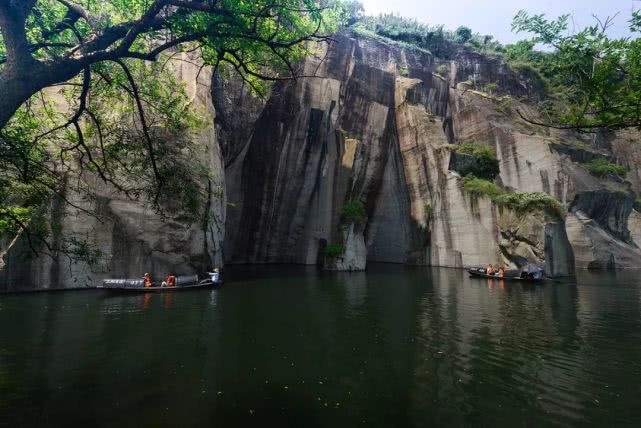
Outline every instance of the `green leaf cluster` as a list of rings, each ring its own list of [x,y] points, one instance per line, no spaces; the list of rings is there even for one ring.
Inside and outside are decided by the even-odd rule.
[[[6,206],[0,208],[0,237],[6,234],[10,234],[24,225],[27,225],[30,221],[32,212],[31,208],[26,207]]]
[[[335,258],[340,256],[344,254],[345,249],[343,245],[341,244],[328,244],[324,249],[324,255],[329,258]]]
[[[367,218],[365,208],[362,202],[358,200],[350,200],[345,203],[342,208],[341,215],[341,220],[345,223],[352,223],[359,224],[364,223]]]
[[[577,32],[568,34],[569,15],[564,15],[556,19],[548,19],[543,15],[533,15],[521,10],[515,17],[512,25],[513,31],[533,34],[533,38],[506,47],[506,57],[514,67],[529,68],[542,75],[547,81],[549,94],[555,102],[546,103],[544,113],[549,125],[587,129],[603,128],[613,130],[641,126],[641,112],[638,107],[641,103],[641,41],[638,37],[612,38],[608,36],[608,28],[612,21],[600,21]],[[641,19],[639,12],[634,12],[629,23],[631,32],[638,32]],[[535,51],[535,46],[543,44],[546,52]]]
[[[589,162],[585,164],[586,169],[591,173],[597,176],[602,177],[609,175],[614,175],[624,177],[627,172],[627,168],[621,165],[609,162],[607,159],[598,157],[593,159]]]
[[[414,19],[409,19],[393,14],[382,14],[375,17],[370,16],[361,18],[355,30],[368,34],[372,34],[428,51],[440,58],[447,59],[453,58],[460,46],[465,45],[471,49],[488,53],[495,53],[503,50],[503,46],[490,35],[481,35],[466,27],[460,27],[454,32],[445,30],[443,26],[432,26],[421,23]]]
[[[563,217],[564,213],[563,208],[558,200],[548,194],[539,192],[508,192],[503,189],[491,181],[479,178],[470,175],[463,178],[463,186],[465,191],[477,197],[487,197],[500,207],[505,207],[520,213],[525,213],[533,211],[546,211],[559,217]]]
[[[490,180],[494,179],[500,172],[499,162],[493,149],[487,145],[472,143],[463,143],[465,144],[451,146],[455,152],[473,157],[474,161],[465,168],[457,171],[463,176],[471,175]]]

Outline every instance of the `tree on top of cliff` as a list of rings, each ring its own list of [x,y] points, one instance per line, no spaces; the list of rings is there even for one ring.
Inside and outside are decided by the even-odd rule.
[[[522,43],[510,52],[516,58],[532,64],[552,81],[554,102],[545,104],[546,121],[525,118],[531,122],[550,127],[587,131],[641,128],[641,39],[634,37],[613,39],[608,36],[608,30],[612,24],[614,17],[601,20],[595,17],[595,24],[571,35],[567,35],[569,15],[565,15],[555,20],[547,20],[544,15],[531,15],[522,10],[515,16],[512,27],[514,31],[533,33],[534,39]],[[641,32],[641,13],[636,11],[629,22],[631,32],[635,34]],[[533,50],[538,43],[546,46],[549,52],[537,52]]]
[[[76,164],[78,179],[86,170],[134,198],[151,186],[157,200],[161,187],[183,192],[186,186],[168,186],[166,171],[171,168],[171,177],[176,177],[177,157],[185,147],[174,146],[169,134],[179,135],[197,121],[180,83],[167,69],[166,64],[179,53],[188,53],[204,65],[217,66],[225,63],[258,92],[262,90],[262,82],[292,79],[303,75],[297,60],[311,52],[311,42],[330,41],[329,37],[350,14],[341,0],[0,0],[0,232],[24,230],[36,210],[55,193],[65,200],[63,181],[70,181],[67,173],[71,164]],[[121,179],[124,173],[136,178],[133,188],[123,188]],[[148,172],[153,182],[145,181]],[[124,116],[136,119],[122,121]]]

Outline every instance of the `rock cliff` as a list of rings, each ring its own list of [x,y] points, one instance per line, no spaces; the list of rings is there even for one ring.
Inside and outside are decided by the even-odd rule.
[[[106,276],[138,276],[142,271],[191,273],[204,270],[207,265],[226,263],[286,263],[321,264],[332,270],[363,270],[370,261],[454,267],[503,262],[515,268],[531,261],[544,264],[549,275],[571,275],[575,269],[641,268],[641,214],[633,208],[641,190],[641,146],[635,132],[590,136],[538,127],[522,118],[537,116],[533,103],[545,97],[542,83],[510,69],[502,60],[461,49],[452,60],[441,60],[427,52],[353,34],[337,36],[335,42],[304,61],[305,78],[276,84],[267,100],[258,99],[237,79],[202,73],[186,63],[177,68],[193,99],[208,109],[215,121],[196,137],[201,159],[210,171],[208,216],[200,223],[163,219],[144,205],[103,189],[91,203],[102,215],[96,219],[54,200],[49,218],[58,235],[88,237],[97,243],[103,255],[99,264],[68,263],[62,256],[23,259],[28,243],[17,244],[0,276],[0,289],[87,286]],[[490,148],[496,155],[498,170],[493,184],[511,201],[550,195],[559,202],[559,211],[537,205],[522,207],[465,187],[464,172],[475,163],[456,149],[469,143]],[[585,166],[596,157],[627,166],[627,177],[593,175]],[[347,207],[362,209],[362,215],[349,215]]]
[[[549,275],[569,275],[577,268],[641,268],[638,213],[631,208],[638,189],[636,136],[589,137],[537,127],[521,117],[537,117],[532,103],[545,97],[540,83],[513,71],[500,60],[462,49],[451,61],[442,61],[426,52],[364,37],[342,36],[328,50],[306,60],[306,73],[316,76],[278,85],[258,116],[250,116],[253,132],[240,144],[243,153],[227,165],[228,197],[236,202],[234,229],[226,242],[226,261],[233,263],[325,263],[329,269],[359,269],[371,261],[455,267],[489,263],[507,263],[514,267],[530,262],[545,263]],[[564,209],[561,216],[544,209],[524,211],[496,203],[489,197],[468,192],[457,169],[456,146],[467,143],[488,146],[496,152],[500,171],[495,181],[507,192],[524,196],[545,193],[556,198]],[[627,153],[624,163],[631,170],[626,182],[617,177],[595,177],[584,164],[597,156],[616,161],[616,153]],[[365,224],[355,227],[341,217],[342,206],[358,200],[366,210]],[[328,262],[323,248],[340,245],[345,253]]]

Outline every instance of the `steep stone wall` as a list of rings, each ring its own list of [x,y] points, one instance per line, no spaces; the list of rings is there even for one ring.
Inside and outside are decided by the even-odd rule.
[[[319,76],[277,86],[260,115],[242,161],[242,186],[230,197],[244,201],[239,217],[242,230],[226,243],[228,262],[277,263],[322,263],[322,247],[334,243],[352,245],[355,232],[340,220],[341,207],[346,201],[359,200],[366,206],[367,220],[362,232],[367,251],[360,263],[349,262],[349,266],[365,266],[366,260],[457,267],[489,263],[505,263],[514,267],[529,262],[545,263],[549,275],[570,275],[576,266],[583,268],[641,268],[636,240],[641,233],[632,204],[635,196],[624,183],[592,176],[582,164],[596,157],[615,159],[613,148],[623,144],[619,135],[607,141],[538,127],[522,119],[521,115],[537,117],[528,101],[543,98],[542,85],[509,69],[501,60],[462,50],[452,61],[441,61],[422,51],[407,49],[362,37],[340,36],[329,50],[305,61],[306,70]],[[464,190],[461,177],[450,168],[451,146],[470,142],[487,145],[496,151],[501,171],[496,181],[511,192],[544,192],[558,199],[568,213],[565,219],[542,213],[518,214],[483,197],[474,197]],[[486,83],[496,83],[496,95],[482,92]],[[341,267],[342,259],[331,263],[331,268]]]

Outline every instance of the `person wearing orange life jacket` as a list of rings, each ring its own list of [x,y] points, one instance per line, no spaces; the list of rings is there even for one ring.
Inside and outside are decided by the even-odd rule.
[[[176,285],[176,276],[172,273],[171,273],[167,276],[166,281],[166,283],[168,287],[175,287]]]
[[[144,287],[147,288],[153,287],[153,280],[150,274],[149,273],[145,273],[143,280]]]

